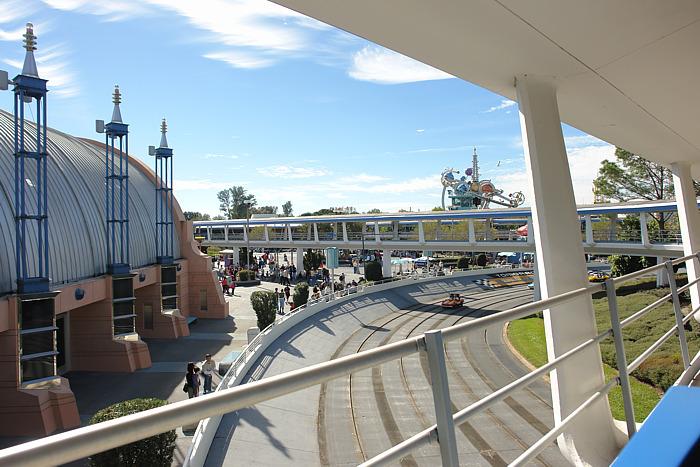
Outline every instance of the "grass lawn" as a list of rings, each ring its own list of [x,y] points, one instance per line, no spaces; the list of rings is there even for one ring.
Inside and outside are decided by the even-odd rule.
[[[508,337],[513,345],[529,362],[538,367],[548,362],[547,357],[545,340],[544,323],[543,318],[529,317],[511,322],[508,329]],[[642,422],[648,415],[660,399],[661,392],[648,385],[631,378],[631,387],[634,405],[636,422]],[[615,419],[625,420],[621,388],[616,386],[608,395],[612,414]],[[617,375],[617,370],[604,363],[606,383]]]

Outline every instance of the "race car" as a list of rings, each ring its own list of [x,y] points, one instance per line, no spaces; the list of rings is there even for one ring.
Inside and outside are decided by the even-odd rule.
[[[589,271],[588,276],[590,282],[603,282],[611,277],[609,274],[603,271]]]
[[[444,308],[453,308],[462,307],[464,303],[464,299],[459,297],[461,296],[457,293],[451,293],[448,299],[444,300],[440,305]]]

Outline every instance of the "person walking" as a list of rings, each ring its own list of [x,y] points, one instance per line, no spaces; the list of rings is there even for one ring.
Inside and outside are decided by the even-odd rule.
[[[291,303],[290,299],[291,291],[289,286],[285,286],[285,287],[283,290],[285,297],[286,301],[289,303]]]
[[[277,295],[278,301],[278,311],[280,315],[284,314],[284,307],[285,297],[284,292],[278,290],[278,288],[275,288],[275,294]]]
[[[224,294],[228,294],[229,286],[228,288],[228,283],[226,277],[227,276],[224,276],[221,282],[222,288],[222,290]]]
[[[212,391],[211,387],[212,383],[212,379],[213,375],[216,370],[216,365],[210,354],[206,354],[205,358],[205,362],[203,363],[201,368],[202,370],[204,382],[203,386],[204,394],[206,394]]]

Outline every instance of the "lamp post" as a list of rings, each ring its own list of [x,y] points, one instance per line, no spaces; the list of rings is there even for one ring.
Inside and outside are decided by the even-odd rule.
[[[250,265],[249,261],[250,257],[249,244],[249,236],[250,232],[249,227],[249,210],[250,206],[254,202],[249,199],[243,201],[246,205],[246,269],[250,270]]]

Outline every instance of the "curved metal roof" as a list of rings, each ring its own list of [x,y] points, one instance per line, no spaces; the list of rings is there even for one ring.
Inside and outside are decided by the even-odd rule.
[[[49,157],[47,167],[48,172],[49,250],[49,275],[53,286],[92,278],[106,273],[105,158],[104,150],[96,145],[49,128],[47,136]],[[4,240],[0,245],[0,295],[16,291],[14,207],[15,203],[14,174],[14,135],[13,116],[0,109],[0,234]],[[156,263],[155,232],[155,196],[154,175],[145,173],[137,165],[129,163],[129,188],[130,260],[132,269]],[[36,251],[37,241],[35,229],[28,229],[28,251]],[[35,206],[35,189],[27,182],[28,203]],[[174,258],[180,258],[179,237],[175,229]],[[24,122],[30,134],[35,135],[36,127],[32,122]]]

